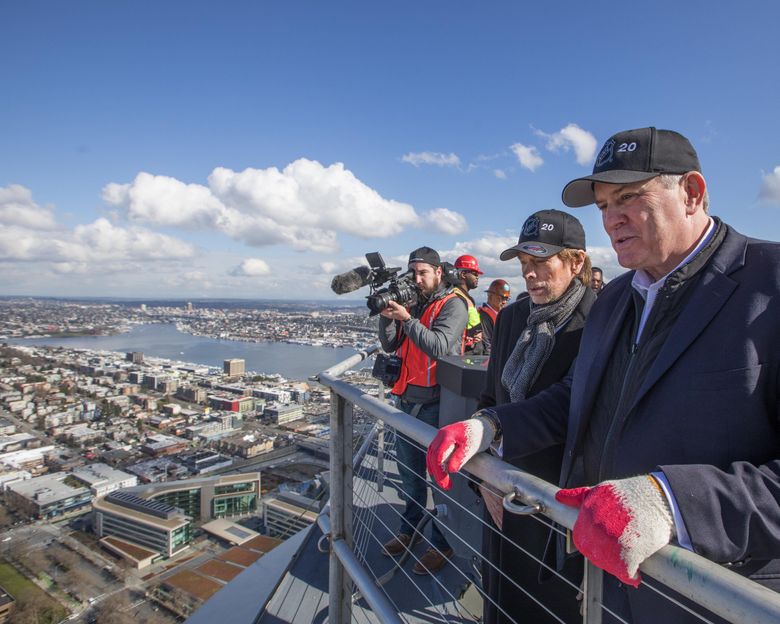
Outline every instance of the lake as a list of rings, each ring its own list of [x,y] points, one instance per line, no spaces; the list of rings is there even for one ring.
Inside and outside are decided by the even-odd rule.
[[[238,358],[246,360],[246,371],[277,373],[289,379],[305,379],[353,355],[356,350],[343,347],[335,348],[272,342],[253,343],[215,339],[202,336],[195,336],[178,331],[174,324],[135,325],[128,333],[110,336],[90,336],[66,338],[9,339],[8,344],[60,346],[64,347],[121,352],[139,351],[148,356],[201,364],[222,368],[224,359]]]

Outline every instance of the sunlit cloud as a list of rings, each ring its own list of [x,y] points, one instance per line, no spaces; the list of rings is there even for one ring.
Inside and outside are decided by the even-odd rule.
[[[592,164],[596,151],[598,143],[594,135],[587,131],[581,128],[577,124],[571,123],[553,134],[548,134],[540,130],[535,131],[537,135],[547,140],[546,149],[553,152],[568,151],[573,149],[577,163],[581,165],[587,165]]]
[[[537,148],[533,146],[529,146],[519,143],[515,143],[509,147],[516,157],[521,166],[533,172],[545,162],[539,154]]]
[[[265,276],[271,274],[271,269],[267,262],[258,258],[247,258],[231,272],[232,275],[237,276],[256,277]]]
[[[341,163],[325,166],[309,159],[298,159],[284,168],[248,169],[238,172],[223,167],[215,168],[208,178],[208,185],[186,184],[176,179],[142,172],[129,184],[107,184],[103,191],[103,198],[107,203],[124,209],[130,219],[157,225],[214,230],[251,246],[284,245],[300,251],[333,252],[339,249],[337,234],[342,233],[364,238],[384,238],[396,235],[409,227],[419,226],[423,221],[411,205],[382,197],[379,193],[362,182]]]

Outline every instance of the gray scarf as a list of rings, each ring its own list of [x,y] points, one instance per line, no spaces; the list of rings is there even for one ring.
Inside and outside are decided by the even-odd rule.
[[[529,301],[531,311],[525,328],[505,364],[501,378],[501,383],[509,392],[512,402],[523,400],[552,352],[555,342],[555,330],[568,320],[584,296],[586,288],[579,279],[575,279],[560,299],[548,304],[536,305]]]

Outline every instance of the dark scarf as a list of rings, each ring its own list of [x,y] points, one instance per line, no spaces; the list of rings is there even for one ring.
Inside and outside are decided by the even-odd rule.
[[[575,278],[564,294],[557,300],[548,304],[536,305],[529,301],[531,309],[526,328],[519,338],[503,369],[501,383],[509,392],[512,402],[523,400],[552,352],[555,342],[555,330],[570,318],[585,294],[586,288],[579,279]]]

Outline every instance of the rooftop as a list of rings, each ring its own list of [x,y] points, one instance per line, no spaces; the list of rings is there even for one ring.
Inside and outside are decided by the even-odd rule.
[[[54,474],[48,474],[38,477],[9,485],[8,488],[20,495],[33,500],[40,505],[43,505],[71,497],[85,494],[89,494],[89,489],[85,487],[73,487],[65,482],[69,475],[65,473],[58,473]]]

